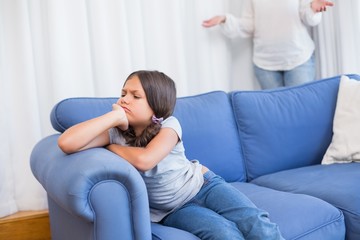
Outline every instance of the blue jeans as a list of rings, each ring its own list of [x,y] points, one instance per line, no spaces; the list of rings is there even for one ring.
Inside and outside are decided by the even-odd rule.
[[[254,66],[255,75],[262,89],[267,89],[299,85],[305,83],[315,80],[315,58],[313,54],[309,60],[303,64],[290,70],[284,71],[273,71],[267,70],[260,68],[255,65]]]
[[[204,184],[200,191],[194,198],[177,210],[166,217],[162,223],[167,226],[178,228],[192,233],[203,240],[221,240],[258,239],[275,240],[283,239],[276,224],[270,222],[268,218],[268,213],[257,208],[247,197],[234,187],[225,181],[219,176],[208,170],[204,175]]]

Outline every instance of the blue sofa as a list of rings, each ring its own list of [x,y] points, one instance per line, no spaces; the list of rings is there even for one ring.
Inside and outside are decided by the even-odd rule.
[[[188,159],[197,159],[247,195],[257,206],[269,212],[271,220],[278,224],[284,237],[289,240],[356,240],[360,239],[360,163],[321,165],[321,160],[332,139],[332,124],[336,103],[340,77],[336,76],[295,87],[263,91],[236,91],[228,93],[221,91],[216,91],[198,95],[178,98],[174,115],[178,118],[183,128],[183,139]],[[150,222],[146,188],[139,173],[126,161],[103,148],[95,148],[69,155],[62,152],[57,145],[58,133],[42,139],[34,148],[31,155],[31,167],[34,175],[47,192],[51,226],[52,240],[81,240],[98,239],[102,240],[125,239],[145,240],[149,239],[188,240],[198,238],[187,232]],[[60,102],[52,109],[51,120],[54,129],[61,132],[74,124],[99,115],[111,110],[111,105],[118,98],[70,98]],[[358,75],[347,76],[360,80]]]

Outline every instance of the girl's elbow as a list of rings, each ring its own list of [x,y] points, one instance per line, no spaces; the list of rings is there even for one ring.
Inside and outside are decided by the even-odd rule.
[[[134,165],[134,166],[138,171],[145,172],[152,169],[154,167],[149,165],[150,164],[142,163],[137,163],[135,164]]]
[[[155,167],[155,166],[149,158],[148,156],[138,156],[137,160],[135,161],[134,166],[137,170],[144,172],[150,170]]]
[[[58,145],[59,147],[64,153],[69,154],[76,152],[76,149],[74,149],[74,145],[66,139],[65,139],[60,136],[60,138],[58,140]]]

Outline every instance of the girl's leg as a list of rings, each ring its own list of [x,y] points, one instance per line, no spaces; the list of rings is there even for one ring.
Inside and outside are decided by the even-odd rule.
[[[316,80],[315,79],[315,58],[313,54],[310,59],[308,61],[301,65],[291,70],[287,71],[284,72],[284,76],[285,86],[293,86],[302,84]]]
[[[260,68],[255,65],[254,66],[255,75],[262,89],[270,89],[274,88],[283,87],[284,85],[284,79],[283,72],[281,71],[271,71]]]
[[[195,203],[188,203],[181,208],[176,211],[172,213],[164,219],[162,223],[167,226],[173,227],[187,231],[192,233],[198,237],[203,240],[244,240],[244,238],[234,222],[228,220],[211,210],[200,206]]]
[[[228,183],[227,183],[220,177],[211,172],[208,172],[206,177],[208,182],[196,197],[201,205],[214,211],[225,218],[237,224],[238,228],[246,239],[257,239],[278,240],[283,239],[277,225],[269,221],[268,213],[256,207],[245,195]]]

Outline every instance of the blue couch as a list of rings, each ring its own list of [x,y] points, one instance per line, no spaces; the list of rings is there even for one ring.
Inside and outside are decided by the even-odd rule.
[[[178,98],[174,115],[178,118],[183,128],[183,139],[188,159],[197,159],[247,195],[257,206],[269,212],[271,220],[277,223],[285,239],[314,240],[360,240],[360,163],[321,165],[321,160],[332,139],[332,125],[340,77],[336,76],[295,87],[263,91],[236,91],[229,93],[218,91],[192,96]],[[58,133],[42,139],[34,148],[31,155],[31,167],[34,175],[47,192],[51,226],[52,240],[81,240],[98,239],[102,240],[125,239],[145,240],[150,239],[186,240],[198,238],[187,232],[150,222],[146,188],[139,173],[126,161],[103,148],[96,148],[69,155],[62,152],[57,145]],[[74,124],[99,115],[111,110],[111,105],[118,98],[71,98],[59,102],[53,109],[51,116],[52,125],[58,132],[62,132]],[[360,80],[358,75],[347,76]]]

